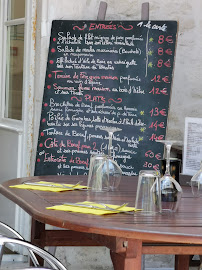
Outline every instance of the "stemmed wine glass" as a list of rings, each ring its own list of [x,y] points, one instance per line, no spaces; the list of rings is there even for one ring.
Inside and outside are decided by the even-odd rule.
[[[112,149],[113,151],[112,143],[113,133],[117,131],[121,131],[121,129],[112,127],[104,127],[99,129],[104,130],[108,132],[109,136],[108,151],[108,155],[104,154],[100,154],[92,155],[90,159],[90,164],[88,178],[88,184],[87,184],[90,189],[90,191],[98,192],[107,191],[113,191],[117,190],[120,183],[122,174],[122,170],[121,169],[117,163],[112,157]]]
[[[115,132],[122,131],[122,129],[114,127],[100,127],[101,130],[107,131],[109,136],[108,149],[108,156],[112,157],[112,152],[113,148],[112,143],[113,135]]]
[[[156,142],[164,143],[166,148],[166,169],[165,173],[161,179],[160,178],[161,188],[161,196],[162,208],[162,212],[171,212],[171,213],[176,211],[179,205],[181,199],[182,193],[182,189],[179,183],[171,176],[170,171],[170,154],[171,148],[173,144],[181,145],[182,143],[181,141],[161,140],[156,140]]]
[[[122,129],[114,127],[100,127],[100,129],[105,131],[108,132],[109,137],[108,148],[108,162],[105,164],[105,168],[109,174],[109,182],[110,190],[114,191],[115,189],[116,191],[120,183],[122,174],[122,171],[120,167],[114,159],[113,160],[112,154],[113,148],[112,144],[113,136],[114,133],[122,130]]]
[[[196,172],[191,179],[191,184],[192,192],[194,197],[198,197],[202,196],[202,160],[201,162],[199,171]]]

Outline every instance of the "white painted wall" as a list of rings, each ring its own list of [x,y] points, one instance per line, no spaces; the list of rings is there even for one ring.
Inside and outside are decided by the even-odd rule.
[[[174,75],[170,105],[170,111],[168,119],[168,128],[167,135],[173,139],[182,140],[184,129],[185,117],[202,117],[202,83],[201,79],[202,73],[202,30],[202,18],[201,16],[202,4],[201,0],[150,0],[150,20],[177,20],[179,23],[178,37]],[[35,123],[34,140],[35,142],[33,152],[36,153],[36,148],[38,133],[38,128],[40,117],[46,67],[51,23],[53,19],[85,20],[90,19],[95,20],[97,16],[99,4],[100,0],[38,0],[37,11],[37,26],[36,31],[37,41],[36,45],[35,102]],[[57,248],[57,254],[65,264],[69,266],[68,270],[91,269],[111,269],[111,264],[107,249],[92,247],[94,248]],[[106,0],[108,6],[106,16],[106,20],[141,20],[141,6],[144,0]],[[161,261],[167,262],[163,265],[169,266],[170,257],[164,257]],[[33,153],[33,165],[35,157]],[[74,263],[77,259],[77,264]]]
[[[0,152],[1,156],[0,169],[0,183],[1,183],[9,179],[16,178],[18,173],[18,164],[17,159],[18,161],[18,155],[19,147],[21,147],[19,140],[19,136],[23,136],[17,132],[15,132],[11,130],[5,129],[1,127],[0,130]],[[15,215],[15,210],[16,208],[14,203],[6,198],[2,195],[0,193],[0,219],[1,221],[6,223],[13,227],[15,227],[15,219],[13,218]]]

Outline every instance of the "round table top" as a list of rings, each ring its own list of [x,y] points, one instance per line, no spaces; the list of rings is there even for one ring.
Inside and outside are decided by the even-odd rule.
[[[176,243],[185,243],[202,244],[202,213],[201,208],[202,202],[202,198],[193,198],[190,187],[183,187],[183,196],[178,211],[174,214],[147,216],[137,212],[133,215],[129,215],[122,213],[99,216],[95,215],[77,213],[51,210],[47,210],[46,207],[62,204],[66,202],[76,202],[89,201],[113,204],[121,204],[127,202],[129,206],[134,207],[136,194],[137,177],[123,177],[120,186],[119,191],[111,192],[96,193],[80,190],[76,191],[58,192],[49,192],[33,190],[27,190],[12,188],[8,186],[22,183],[26,181],[48,181],[62,183],[76,183],[81,180],[83,181],[82,185],[87,184],[87,176],[33,176],[35,177],[20,178],[7,181],[0,185],[0,192],[21,207],[35,219],[43,223],[66,229],[83,232],[136,239],[141,239],[144,241],[150,241]]]

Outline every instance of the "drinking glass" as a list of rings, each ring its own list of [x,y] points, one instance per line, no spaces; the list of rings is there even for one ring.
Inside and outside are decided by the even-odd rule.
[[[108,191],[110,189],[109,180],[108,158],[107,155],[101,154],[97,154],[99,155],[95,155],[91,156],[90,161],[89,172],[88,177],[88,181],[87,185],[90,189],[91,191],[98,192]]]
[[[105,167],[107,171],[108,169],[110,190],[113,191],[117,190],[119,186],[121,179],[122,175],[122,171],[120,167],[117,162],[113,159],[112,154],[113,148],[112,143],[113,135],[114,133],[122,130],[122,129],[114,127],[100,127],[101,130],[107,131],[109,136],[108,149],[108,162],[105,166]]]
[[[201,160],[200,169],[197,173],[196,171],[196,173],[191,179],[191,184],[192,192],[194,197],[198,197],[202,196],[202,162]]]
[[[164,143],[166,147],[166,154],[167,152],[166,159],[166,169],[165,173],[161,179],[160,180],[161,194],[162,214],[163,212],[170,213],[175,212],[178,208],[181,199],[182,193],[182,189],[179,183],[171,176],[170,171],[170,153],[172,145],[175,144],[181,145],[183,143],[179,141],[163,140],[157,140],[156,142]]]
[[[106,191],[114,191],[118,189],[121,179],[122,172],[120,168],[116,162],[112,158],[107,155],[103,154],[97,154],[99,155],[95,155],[91,156],[90,161],[89,171],[88,178],[88,184],[87,184],[91,191],[97,192]]]
[[[153,215],[158,213],[161,212],[161,202],[160,181],[160,173],[159,171],[149,170],[143,170],[139,172],[138,184],[137,189],[135,207],[137,209],[141,209],[143,210],[137,213],[139,213],[145,215]]]
[[[109,181],[110,191],[114,191],[118,190],[120,183],[122,175],[122,171],[121,169],[115,160],[113,160],[111,156],[107,156],[107,162],[105,166],[109,166],[105,168],[108,170],[109,176]]]

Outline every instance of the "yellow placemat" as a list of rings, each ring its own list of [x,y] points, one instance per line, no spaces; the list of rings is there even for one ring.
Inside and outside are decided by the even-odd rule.
[[[44,181],[41,181],[37,182],[33,182],[37,184],[42,184],[42,185],[34,185],[28,184],[30,185],[25,184],[21,184],[17,185],[9,186],[10,188],[27,189],[35,190],[46,191],[54,192],[69,191],[81,189],[87,189],[87,186],[79,185],[74,188],[71,188],[75,185],[73,184],[62,184],[51,182]],[[54,185],[54,187],[50,186],[43,186],[43,183],[45,185]],[[63,187],[64,185],[65,187],[65,188]]]
[[[85,201],[83,202],[76,203],[80,205],[80,204],[88,206],[89,205],[101,208],[103,208],[103,211],[102,209],[98,209],[88,208],[84,206],[83,207],[68,205],[56,205],[51,207],[47,207],[46,209],[64,211],[68,211],[72,212],[88,214],[99,215],[113,214],[122,213],[123,211],[127,211],[127,212],[131,211],[131,213],[137,211],[139,211],[133,207],[130,207],[126,206],[122,207],[118,210],[117,211],[105,210],[105,207],[101,204],[93,202]],[[120,205],[116,205],[106,204],[105,205],[111,208],[115,208],[120,207]]]

